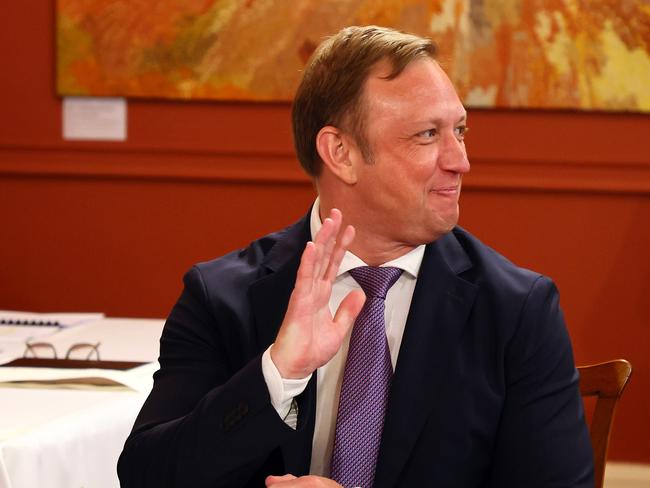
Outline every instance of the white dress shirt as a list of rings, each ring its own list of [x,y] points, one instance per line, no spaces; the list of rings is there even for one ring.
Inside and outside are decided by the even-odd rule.
[[[336,421],[336,416],[345,363],[349,346],[350,333],[348,333],[339,351],[329,362],[318,369],[317,378],[317,392],[315,430],[312,443],[310,474],[329,476]],[[416,281],[422,262],[425,246],[421,245],[404,255],[382,265],[400,268],[404,271],[388,292],[385,301],[385,314],[386,332],[393,370],[396,364]],[[263,374],[269,390],[271,402],[285,422],[295,428],[296,418],[291,407],[293,398],[303,391],[312,375],[302,379],[283,379],[271,359],[270,352],[271,346],[263,353],[262,364]],[[359,266],[368,265],[348,250],[344,256],[333,285],[329,306],[333,316],[344,298],[350,291],[361,288],[348,271]],[[310,222],[312,241],[322,226],[319,214],[319,199],[317,198],[312,208]]]

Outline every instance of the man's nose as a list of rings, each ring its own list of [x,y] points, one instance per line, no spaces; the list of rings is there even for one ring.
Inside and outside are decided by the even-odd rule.
[[[455,134],[447,134],[443,139],[443,142],[439,156],[439,164],[441,168],[447,171],[463,174],[468,173],[470,169],[470,165],[463,141],[458,139]]]

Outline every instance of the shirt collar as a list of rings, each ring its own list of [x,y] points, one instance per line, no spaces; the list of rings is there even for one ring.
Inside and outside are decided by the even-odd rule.
[[[417,278],[423,259],[425,249],[425,245],[419,245],[419,246],[405,254],[395,259],[381,265],[381,267],[397,267],[415,278]],[[350,251],[346,251],[336,276],[338,277],[354,268],[362,266],[368,266],[364,261]],[[319,201],[319,197],[317,197],[312,207],[310,218],[311,239],[313,240],[322,227],[319,211],[320,206]]]

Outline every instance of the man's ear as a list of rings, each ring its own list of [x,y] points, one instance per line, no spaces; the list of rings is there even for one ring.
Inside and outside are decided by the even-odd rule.
[[[352,145],[352,140],[336,127],[328,125],[320,129],[316,137],[316,148],[321,159],[325,167],[342,181],[348,184],[355,184],[357,180],[356,166],[352,162],[353,158],[351,153],[356,149]]]

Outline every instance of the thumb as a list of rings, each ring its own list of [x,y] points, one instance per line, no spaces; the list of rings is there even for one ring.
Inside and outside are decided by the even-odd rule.
[[[353,290],[342,301],[334,317],[334,322],[344,336],[352,326],[364,305],[366,297],[362,290]]]

